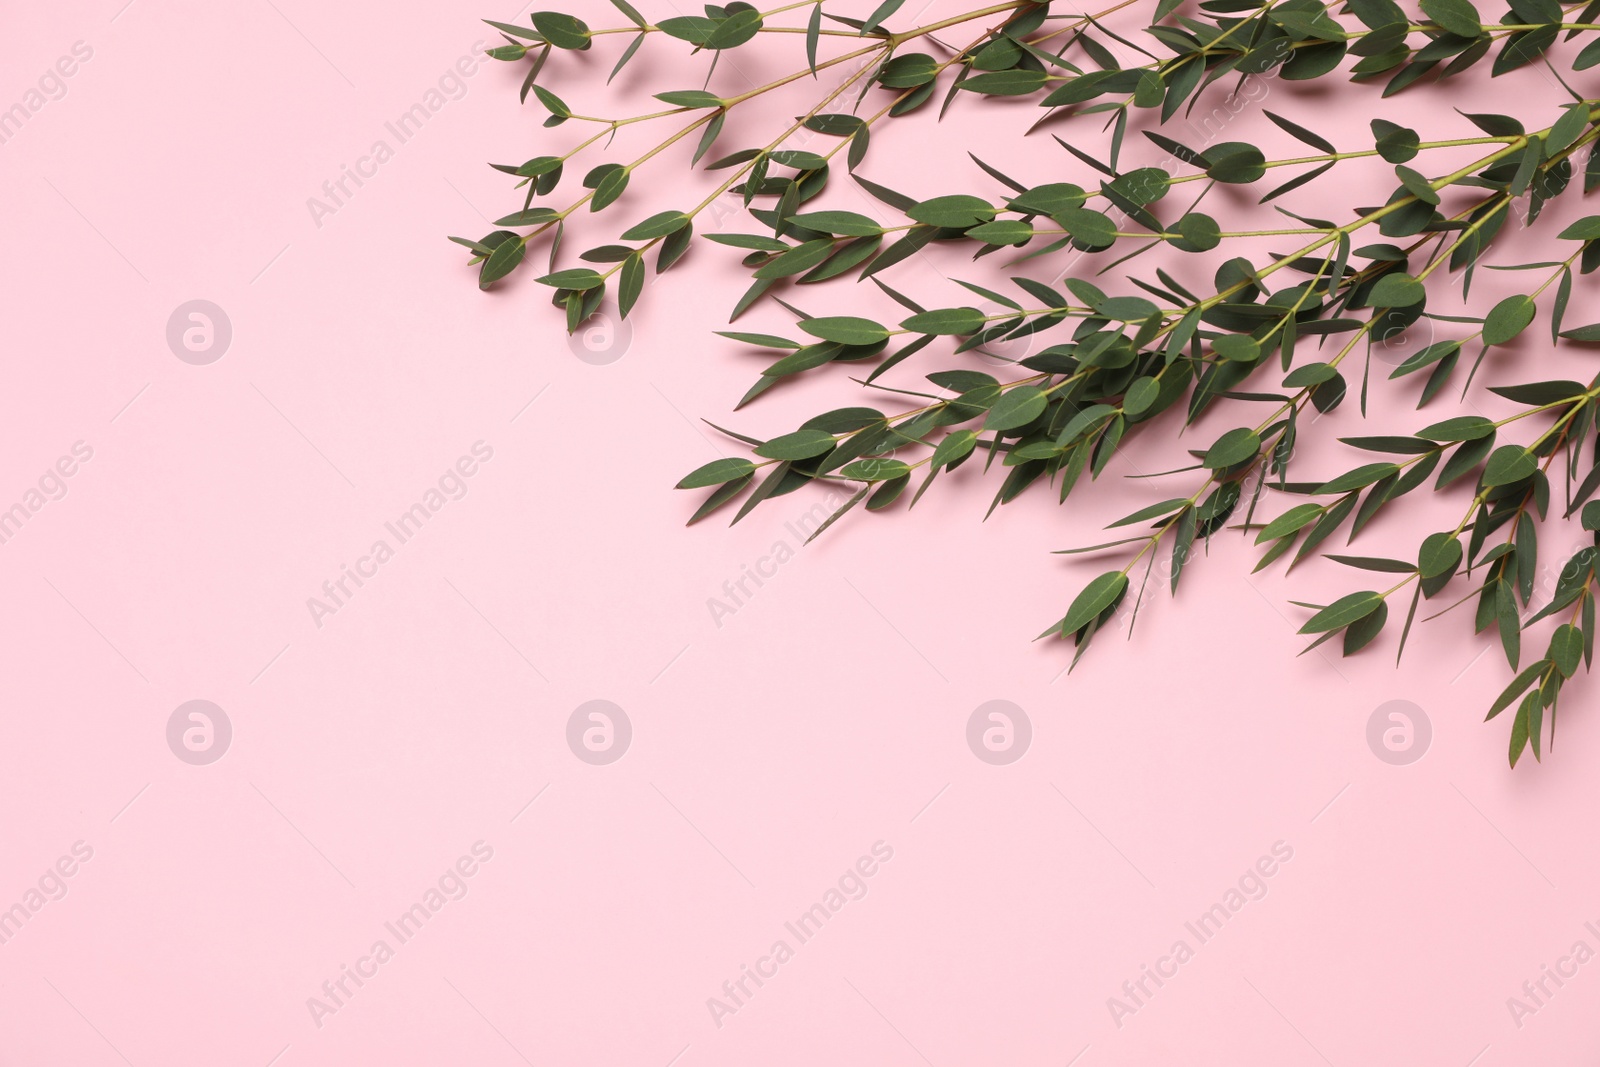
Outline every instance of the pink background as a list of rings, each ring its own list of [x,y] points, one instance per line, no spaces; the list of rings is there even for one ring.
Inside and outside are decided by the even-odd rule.
[[[711,336],[746,283],[733,256],[708,244],[648,288],[626,348],[609,364],[578,359],[528,272],[484,295],[445,234],[480,235],[515,203],[507,178],[486,168],[571,143],[515,99],[520,69],[483,64],[405,145],[384,129],[491,33],[477,17],[521,17],[489,5],[108,2],[17,8],[0,43],[0,108],[20,101],[80,40],[93,53],[4,145],[7,384],[0,401],[0,507],[17,503],[80,440],[93,454],[0,550],[6,628],[0,909],[64,886],[0,947],[0,1062],[7,1064],[931,1064],[1576,1064],[1594,1061],[1600,963],[1583,967],[1519,1027],[1506,1003],[1581,940],[1600,950],[1600,866],[1584,828],[1600,797],[1590,683],[1573,683],[1553,759],[1507,771],[1504,724],[1479,722],[1508,671],[1461,614],[1421,627],[1397,671],[1392,634],[1363,657],[1298,656],[1299,600],[1328,599],[1369,583],[1330,562],[1250,576],[1255,551],[1231,534],[1193,565],[1178,600],[1155,594],[1130,641],[1108,633],[1069,679],[1065,646],[1029,641],[1106,562],[1048,555],[1095,539],[1105,521],[1190,487],[1125,480],[1172,455],[1139,440],[1066,509],[1041,492],[979,522],[995,482],[966,469],[908,514],[854,517],[794,557],[719,627],[707,606],[823,499],[820,491],[774,501],[737,526],[682,527],[694,503],[671,483],[731,446],[699,418],[769,435],[854,396],[844,375],[822,376],[728,416],[762,362]],[[1021,140],[1035,108],[959,101],[937,146],[923,117],[880,130],[866,173],[915,195],[996,190],[961,150],[1036,182],[1088,177],[1042,133]],[[1372,113],[1470,137],[1450,106],[1511,111],[1535,128],[1552,122],[1559,89],[1534,71],[1390,100],[1273,83],[1266,105],[1361,149]],[[493,456],[320,627],[306,606],[480,440]],[[637,114],[652,90],[690,87],[697,76],[657,38],[607,97],[597,87],[621,43],[546,76],[576,104]],[[1031,720],[1032,745],[1017,763],[992,767],[967,748],[968,716],[989,700],[1013,701]],[[680,153],[569,245],[568,257],[656,210],[689,204]],[[215,302],[232,322],[231,346],[209,366],[180,362],[166,342],[168,316],[194,298]],[[222,760],[193,767],[168,750],[168,717],[195,698],[224,708],[234,735]],[[623,759],[590,766],[565,741],[572,710],[596,698],[624,708],[634,735]],[[1368,748],[1368,717],[1389,700],[1410,701],[1432,724],[1424,758],[1392,766]],[[1486,382],[1590,374],[1583,357],[1550,352],[1543,324],[1489,362]],[[480,841],[493,854],[405,945],[385,930]],[[880,842],[893,854],[805,945],[784,930]],[[1186,930],[1278,844],[1292,855],[1205,945]],[[996,276],[939,254],[903,265],[894,282],[929,305],[964,302],[943,275]],[[320,226],[306,202],[382,138],[394,155]],[[718,1026],[706,1004],[782,938],[795,955]],[[336,1011],[315,1020],[306,1002],[384,937],[395,951]],[[1119,1025],[1107,1003],[1183,938],[1195,955]],[[1369,424],[1394,432],[1432,421],[1380,365]],[[1330,438],[1364,425],[1352,403],[1301,448],[1304,477],[1357,462]],[[1379,521],[1354,551],[1408,555],[1425,530],[1415,515]],[[713,86],[738,91],[796,63],[797,37],[764,74],[754,52],[724,63]],[[1249,103],[1225,136],[1302,154]],[[894,314],[872,293],[839,285],[800,306]],[[1345,184],[1301,189],[1285,205],[1315,214],[1351,204]],[[1280,218],[1223,189],[1211,207],[1229,221]],[[1546,535],[1553,566],[1579,545],[1576,531]],[[1185,439],[1200,448],[1233,423],[1218,414]],[[874,211],[841,177],[828,204]],[[783,328],[782,311],[764,306],[745,329]],[[620,16],[590,2],[570,9],[608,27]],[[1475,387],[1471,402],[1494,416],[1514,410]],[[804,109],[793,97],[760,104],[769,119]],[[1484,274],[1475,303],[1518,281]],[[699,228],[756,229],[721,210]],[[1447,527],[1464,500],[1424,502]],[[1093,122],[1054,127],[1097,146]],[[961,10],[940,0],[903,25]],[[1581,212],[1574,196],[1538,232]]]

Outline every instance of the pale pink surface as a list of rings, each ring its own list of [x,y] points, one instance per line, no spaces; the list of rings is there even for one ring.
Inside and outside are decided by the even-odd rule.
[[[94,854],[0,951],[0,1062],[8,1064],[997,1064],[1574,1064],[1593,1061],[1600,967],[1586,966],[1519,1028],[1506,1001],[1581,941],[1598,948],[1600,868],[1585,828],[1600,796],[1591,682],[1574,683],[1554,759],[1507,771],[1504,724],[1478,721],[1508,672],[1458,615],[1421,628],[1398,671],[1392,641],[1352,661],[1299,652],[1297,599],[1327,599],[1368,583],[1332,563],[1248,576],[1256,554],[1231,535],[1195,564],[1177,601],[1155,594],[1130,642],[1108,633],[1069,679],[1064,646],[1029,641],[1103,565],[1048,555],[1170,491],[1125,479],[1163,454],[1135,444],[1084,501],[1060,510],[1041,493],[980,522],[989,488],[968,470],[907,515],[856,517],[800,553],[720,627],[706,605],[823,497],[788,496],[739,524],[682,529],[692,502],[670,484],[729,446],[697,419],[723,420],[760,362],[712,337],[745,282],[731,256],[708,245],[647,291],[626,355],[607,366],[577,360],[528,274],[482,295],[445,233],[480,235],[514,198],[485,161],[518,162],[547,143],[509,68],[488,63],[335,214],[314,223],[306,199],[360,156],[488,31],[493,5],[105,2],[14,10],[0,49],[0,105],[9,106],[79,40],[94,53],[5,145],[7,378],[0,421],[0,503],[9,507],[79,440],[94,454],[0,552],[0,591],[8,605],[0,908],[18,901],[79,840]],[[882,131],[867,173],[916,195],[996,188],[963,159],[962,146],[1033,182],[1086,177],[1043,133],[1020,140],[1033,109],[960,101],[936,157],[911,124]],[[320,629],[305,604],[481,440],[494,457]],[[1447,103],[1546,124],[1561,94],[1535,70],[1511,79],[1361,106],[1469,136]],[[633,748],[608,767],[580,763],[564,739],[572,709],[600,697],[627,709]],[[999,698],[1027,709],[1033,747],[1009,767],[980,763],[964,739],[972,709]],[[172,309],[200,297],[227,310],[233,345],[209,367],[179,362],[164,339]],[[224,707],[235,735],[219,763],[190,767],[167,749],[167,718],[192,698]],[[1368,716],[1396,698],[1426,709],[1434,740],[1420,763],[1390,767],[1367,748]],[[1313,89],[1272,86],[1269,106],[1363,149],[1370,115]],[[881,840],[894,857],[804,946],[784,930]],[[494,853],[409,944],[384,930],[480,840]],[[851,398],[841,377],[771,396],[731,421],[762,433]],[[1294,854],[1208,944],[1185,930],[1280,841]],[[1196,955],[1119,1028],[1106,1002],[1182,938]],[[706,1003],[782,938],[796,955],[719,1028]],[[383,937],[395,956],[319,1027],[306,1002]],[[931,259],[896,275],[926,303],[957,303],[956,259]],[[657,40],[618,84],[636,113],[670,70]],[[1371,424],[1405,431],[1429,419],[1379,378]],[[1358,540],[1356,551],[1410,553],[1417,524],[1389,519]],[[1225,136],[1297,151],[1251,104]],[[1302,470],[1342,471],[1353,453],[1306,446]],[[889,310],[839,286],[803,305]],[[633,193],[628,220],[688,200]],[[1336,210],[1315,185],[1286,199],[1291,209]],[[1548,364],[1540,322],[1519,353]],[[870,210],[841,177],[831,204]],[[1217,416],[1188,438],[1198,448],[1230,424]],[[1362,432],[1353,403],[1336,415],[1340,432]],[[717,85],[750,85],[730,62]],[[1462,502],[1431,503],[1448,526]],[[607,4],[575,11],[615,25]],[[1484,275],[1480,296],[1515,282]]]

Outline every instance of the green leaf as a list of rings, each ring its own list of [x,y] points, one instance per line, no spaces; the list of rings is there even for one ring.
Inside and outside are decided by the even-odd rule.
[[[1375,307],[1408,307],[1422,302],[1426,296],[1426,290],[1423,284],[1411,275],[1398,272],[1392,272],[1381,276],[1373,286],[1368,297],[1368,303]]]
[[[1301,126],[1271,112],[1263,110],[1268,118],[1295,138],[1318,149],[1323,152],[1332,154],[1337,152],[1335,146],[1326,139]]]
[[[1475,440],[1495,433],[1496,428],[1493,422],[1482,416],[1471,415],[1456,417],[1429,425],[1416,433],[1417,437],[1441,443]]]
[[[604,164],[593,169],[585,177],[583,183],[585,187],[594,191],[588,206],[592,212],[601,211],[619,198],[628,185],[630,177],[629,169],[619,164]]]
[[[516,175],[522,177],[539,177],[562,168],[564,161],[558,157],[552,156],[540,156],[528,160],[513,169]],[[556,214],[552,209],[552,215]]]
[[[1004,391],[990,409],[984,425],[987,430],[1002,431],[1016,428],[1031,422],[1043,412],[1049,401],[1041,389],[1031,386],[1016,386]]]
[[[1435,364],[1448,357],[1452,357],[1461,350],[1461,342],[1452,340],[1434,343],[1409,357],[1391,373],[1390,378],[1397,378]]]
[[[495,224],[499,226],[527,226],[540,225],[553,220],[558,217],[554,210],[546,207],[531,207],[497,219]]]
[[[867,19],[860,27],[860,32],[863,36],[868,35],[876,31],[880,23],[894,14],[903,4],[906,0],[883,0]]]
[[[665,236],[682,228],[690,219],[680,211],[663,211],[648,218],[628,229],[621,235],[621,239],[630,241],[647,240]]]
[[[1546,137],[1546,155],[1560,151],[1574,143],[1587,127],[1589,122],[1589,104],[1578,102],[1566,107],[1561,118],[1552,125]]]
[[[1077,632],[1093,621],[1124,594],[1128,586],[1128,575],[1118,571],[1110,571],[1092,580],[1071,604],[1059,627],[1061,635],[1069,635]]]
[[[963,229],[993,220],[996,209],[989,202],[978,197],[962,194],[954,194],[934,198],[914,204],[905,212],[913,220],[938,227]]]
[[[1537,690],[1528,694],[1519,707],[1514,717],[1509,744],[1509,764],[1514,769],[1528,743],[1530,730],[1530,721],[1534,710],[1540,707],[1540,694]]]
[[[1410,437],[1392,436],[1365,436],[1359,437],[1338,438],[1343,443],[1363,450],[1406,455],[1421,455],[1433,450],[1429,442]]]
[[[1521,629],[1512,583],[1509,578],[1504,578],[1495,587],[1495,610],[1494,615],[1502,645],[1509,665],[1515,670],[1520,657]]]
[[[750,485],[754,478],[753,474],[723,484],[706,498],[687,521],[686,525],[693,525],[719,509],[738,496]]]
[[[707,36],[703,46],[709,49],[716,50],[735,48],[747,42],[756,36],[763,24],[760,13],[751,7],[742,7],[717,22],[716,27]]]
[[[820,239],[802,243],[787,250],[756,270],[753,277],[759,280],[781,278],[806,271],[821,263],[833,254],[836,244],[830,239]]]
[[[879,323],[864,318],[848,316],[806,318],[798,324],[801,330],[813,336],[843,344],[872,344],[889,338],[889,331]]]
[[[969,238],[993,245],[1016,245],[1024,243],[1034,235],[1033,227],[1027,223],[1020,220],[998,220],[970,228],[965,235]]]
[[[1108,525],[1108,529],[1129,525],[1169,514],[1183,507],[1189,506],[1190,502],[1187,498],[1173,498],[1141,509]]]
[[[1343,643],[1343,654],[1348,657],[1372,642],[1380,634],[1387,619],[1388,611],[1386,602],[1380,602],[1374,611],[1347,627]]]
[[[821,156],[815,153],[797,150],[782,150],[769,153],[769,158],[780,165],[793,168],[798,171],[816,171],[824,169],[827,165],[827,161]]]
[[[1256,181],[1265,174],[1265,155],[1254,145],[1243,142],[1223,142],[1208,149],[1203,153],[1207,175],[1220,182],[1235,184],[1246,184]]]
[[[1117,225],[1110,217],[1096,210],[1085,208],[1064,209],[1056,215],[1055,220],[1074,238],[1092,247],[1107,247],[1116,241]]]
[[[817,72],[817,54],[820,36],[822,13],[822,2],[818,0],[813,6],[807,23],[805,45],[808,67],[815,79]]]
[[[973,452],[978,436],[976,431],[969,429],[963,429],[952,432],[943,439],[934,450],[929,465],[934,468],[943,468]]]
[[[1512,295],[1498,302],[1486,318],[1483,333],[1483,339],[1487,345],[1504,345],[1517,336],[1533,321],[1536,306],[1532,298],[1526,295]]]
[[[1417,570],[1416,566],[1406,561],[1383,557],[1350,556],[1330,553],[1324,558],[1354,568],[1383,573],[1412,573]]]
[[[1522,135],[1525,131],[1521,123],[1515,119],[1505,115],[1481,113],[1463,113],[1462,114],[1487,134],[1496,137],[1514,137]]]
[[[1345,596],[1317,613],[1300,628],[1299,633],[1304,634],[1335,631],[1368,616],[1384,603],[1382,595],[1375,591],[1362,591]]]
[[[1533,406],[1542,406],[1576,399],[1586,392],[1585,386],[1578,382],[1569,380],[1553,380],[1504,386],[1490,387],[1490,391],[1518,403]]]
[[[1054,218],[1061,211],[1082,207],[1086,198],[1085,190],[1079,186],[1068,183],[1050,183],[1034,187],[1011,199],[1008,206],[1014,210],[1032,214],[1041,214]]]
[[[942,335],[970,335],[982,330],[985,325],[985,316],[981,310],[973,307],[957,307],[925,311],[909,317],[900,323],[900,328],[918,333]]]
[[[611,81],[633,58],[643,43],[646,35],[641,32],[635,36],[614,65],[607,79],[608,86]]]
[[[539,283],[566,290],[583,291],[600,286],[604,280],[600,274],[589,268],[573,268],[546,275],[536,279]]]
[[[960,89],[992,96],[1016,96],[1032,94],[1044,86],[1048,76],[1045,71],[1020,68],[979,74],[962,80],[959,84]]]
[[[1284,387],[1298,389],[1318,385],[1339,376],[1336,368],[1329,363],[1315,362],[1297,368],[1285,377],[1282,383]]]
[[[707,240],[728,246],[767,252],[782,252],[791,248],[779,240],[761,235],[743,234],[719,234],[713,233],[705,235]]]
[[[723,106],[723,101],[714,94],[703,90],[681,90],[655,94],[655,98],[671,105],[690,108],[715,108]]]
[[[532,25],[548,42],[556,47],[569,50],[587,50],[591,43],[589,27],[579,19],[563,13],[545,11],[532,14]]]
[[[525,242],[520,237],[512,236],[498,244],[484,261],[480,269],[479,289],[486,289],[494,282],[507,275],[519,265],[524,257],[526,248]]]
[[[1600,237],[1600,215],[1591,215],[1578,220],[1569,225],[1557,236],[1561,239],[1585,241],[1593,240]]]
[[[1600,40],[1594,40],[1584,47],[1572,61],[1573,70],[1585,70],[1600,64]]]
[[[1551,666],[1549,660],[1541,660],[1532,664],[1516,676],[1495,701],[1486,716],[1485,721],[1491,720],[1512,703]]]
[[[1478,37],[1483,31],[1478,12],[1469,0],[1421,0],[1420,7],[1430,19],[1452,34],[1469,39]]]
[[[795,349],[801,347],[799,343],[792,340],[774,335],[733,331],[716,331],[717,335],[761,347],[780,349]]]
[[[1198,212],[1191,212],[1180,217],[1174,227],[1180,236],[1170,242],[1181,251],[1196,253],[1208,251],[1216,247],[1221,241],[1221,232],[1219,224],[1212,216]]]
[[[543,87],[536,84],[531,87],[535,95],[540,101],[555,117],[568,118],[571,114],[570,110],[562,99]]]
[[[505,34],[536,42],[542,42],[541,36],[531,28],[485,19],[484,22]]]
[[[1323,484],[1313,491],[1317,494],[1338,494],[1365,487],[1400,471],[1400,467],[1393,463],[1380,462],[1361,466],[1343,474]]]
[[[725,483],[752,473],[757,468],[750,460],[740,457],[725,457],[710,462],[695,470],[678,482],[675,488],[682,489],[700,488]]]
[[[1496,449],[1490,456],[1482,476],[1483,484],[1488,487],[1510,484],[1531,477],[1537,470],[1537,459],[1520,445],[1505,445]]]
[[[844,466],[840,472],[843,477],[870,482],[886,481],[906,476],[910,473],[910,467],[902,461],[884,457],[868,457],[851,462]]]
[[[936,75],[939,66],[933,56],[923,53],[910,53],[897,56],[884,65],[878,76],[879,83],[888,89],[910,89],[929,83]]]
[[[642,29],[647,27],[648,23],[640,13],[626,0],[609,0],[630,22]]]
[[[1441,470],[1435,489],[1441,489],[1468,473],[1488,456],[1494,445],[1496,435],[1492,434],[1475,440],[1464,442],[1455,449]]]
[[[877,409],[862,407],[848,407],[825,412],[808,420],[799,428],[806,429],[821,429],[832,434],[849,433],[864,429],[869,426],[882,423],[885,417],[883,413]]]
[[[1206,469],[1218,470],[1233,466],[1257,455],[1261,446],[1260,438],[1255,432],[1247,428],[1238,428],[1229,431],[1221,436],[1206,453],[1203,464]]]
[[[1578,628],[1570,624],[1562,624],[1552,634],[1549,649],[1551,658],[1562,677],[1569,678],[1575,674],[1584,649],[1584,636]]]
[[[1095,310],[1097,314],[1116,321],[1133,323],[1146,321],[1158,313],[1159,309],[1151,301],[1138,297],[1111,297],[1096,303]]]
[[[1375,147],[1381,157],[1392,164],[1401,164],[1417,156],[1420,139],[1416,131],[1382,119],[1374,119],[1370,124],[1375,140]]]
[[[1419,553],[1418,570],[1422,579],[1432,579],[1447,574],[1453,574],[1463,558],[1463,547],[1455,534],[1446,532],[1431,534],[1424,541]]]
[[[873,236],[885,233],[884,228],[871,218],[855,212],[839,210],[828,210],[791,216],[789,221],[802,228],[840,236]]]
[[[625,260],[620,271],[618,297],[620,314],[625,319],[635,305],[642,291],[645,274],[642,254],[634,253]]]
[[[1154,377],[1144,376],[1137,379],[1129,385],[1123,399],[1123,411],[1129,418],[1138,418],[1151,408],[1161,396],[1161,385]]]
[[[1322,506],[1314,503],[1303,503],[1293,507],[1266,525],[1257,535],[1255,543],[1259,544],[1295,533],[1320,517],[1324,510]]]
[[[834,436],[824,431],[815,429],[804,429],[775,437],[754,449],[755,454],[764,458],[793,461],[811,458],[829,451],[835,446]]]
[[[1439,193],[1434,189],[1425,177],[1413,169],[1398,164],[1395,169],[1397,175],[1400,179],[1405,190],[1420,201],[1431,206],[1436,206],[1440,201]]]

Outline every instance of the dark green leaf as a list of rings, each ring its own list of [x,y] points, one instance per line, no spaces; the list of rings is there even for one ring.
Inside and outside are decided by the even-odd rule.
[[[1016,386],[1004,391],[990,409],[984,425],[986,429],[996,431],[1010,430],[1030,423],[1043,412],[1047,404],[1047,398],[1041,390],[1032,386]]]
[[[1537,459],[1520,445],[1505,445],[1495,450],[1490,456],[1482,476],[1483,484],[1490,487],[1509,484],[1520,481],[1533,475],[1537,469]]]
[[[1536,307],[1531,297],[1524,295],[1508,296],[1496,304],[1486,318],[1483,333],[1485,343],[1491,345],[1504,345],[1517,336],[1532,322]]]
[[[1257,455],[1261,446],[1260,437],[1253,431],[1246,428],[1238,428],[1223,434],[1206,453],[1204,465],[1207,469],[1218,470],[1233,466]]]
[[[823,454],[834,447],[834,437],[830,434],[816,428],[796,431],[773,438],[754,449],[755,454],[764,458],[793,461],[806,459]]]
[[[721,484],[751,474],[756,468],[750,460],[739,457],[724,457],[710,462],[695,470],[678,482],[675,488],[682,489],[698,488]]]
[[[1060,633],[1065,636],[1075,633],[1093,621],[1124,594],[1128,585],[1128,576],[1122,572],[1112,571],[1095,578],[1075,599],[1058,627]]]
[[[1478,37],[1483,31],[1478,13],[1470,0],[1421,0],[1422,11],[1433,21],[1454,35],[1470,39]]]
[[[805,332],[819,338],[844,344],[870,344],[887,339],[889,332],[884,326],[868,319],[849,316],[836,316],[804,319],[797,325]]]
[[[1317,613],[1300,628],[1299,632],[1303,634],[1328,632],[1337,630],[1368,616],[1384,603],[1382,595],[1374,591],[1364,591],[1347,595]]]

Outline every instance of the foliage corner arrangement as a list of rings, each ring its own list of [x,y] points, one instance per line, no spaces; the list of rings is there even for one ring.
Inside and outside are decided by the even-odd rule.
[[[1262,545],[1258,568],[1320,555],[1373,577],[1330,604],[1300,604],[1310,648],[1332,640],[1353,655],[1391,629],[1401,652],[1415,622],[1464,607],[1476,632],[1495,629],[1512,677],[1486,714],[1510,713],[1509,762],[1552,744],[1563,686],[1592,661],[1596,634],[1597,548],[1587,543],[1539,590],[1540,542],[1557,523],[1600,531],[1600,381],[1542,380],[1525,357],[1484,362],[1496,347],[1565,349],[1600,342],[1600,324],[1568,324],[1575,281],[1600,267],[1600,215],[1540,229],[1541,209],[1570,188],[1581,196],[1600,184],[1600,101],[1574,88],[1600,60],[1600,1],[1513,0],[1502,14],[1463,0],[1423,0],[1411,11],[1390,0],[1125,0],[1097,13],[1069,12],[1046,0],[1009,0],[919,24],[901,17],[902,0],[844,13],[836,0],[803,0],[762,11],[741,0],[653,23],[625,0],[611,0],[614,24],[594,27],[573,14],[539,10],[525,23],[498,23],[493,59],[524,66],[522,103],[542,117],[550,149],[521,163],[494,163],[521,202],[482,238],[458,238],[485,289],[549,255],[535,274],[574,331],[610,301],[624,318],[639,302],[647,275],[677,266],[694,241],[696,219],[720,198],[740,197],[749,231],[704,234],[751,275],[729,323],[757,307],[793,320],[784,333],[723,331],[720,336],[770,358],[736,408],[783,382],[838,364],[882,404],[838,407],[765,439],[726,431],[749,455],[717,460],[685,475],[678,488],[707,491],[691,522],[727,508],[736,522],[761,504],[825,479],[854,490],[824,528],[851,512],[914,505],[942,475],[971,462],[998,481],[989,511],[1030,491],[1086,493],[1132,434],[1170,445],[1172,463],[1151,481],[1180,488],[1115,522],[1112,541],[1063,551],[1110,555],[1117,563],[1078,591],[1043,635],[1074,642],[1074,664],[1098,632],[1144,601],[1158,557],[1173,594],[1198,545],[1229,528]],[[1344,144],[1269,110],[1261,113],[1302,150],[1272,159],[1250,141],[1195,140],[1185,119],[1203,98],[1230,97],[1248,77],[1337,82],[1337,107],[1363,116],[1394,93],[1454,93],[1456,84],[1537,65],[1567,97],[1536,122],[1434,106],[1405,112],[1437,120],[1431,131],[1375,118],[1359,144]],[[868,178],[870,147],[903,115],[1036,105],[1037,175],[1014,177],[973,154],[971,175],[938,175],[951,191],[919,200]],[[1338,438],[1349,469],[1306,476],[1290,468],[1317,415],[1353,401],[1364,416],[1372,389],[1406,390],[1418,408],[1457,405],[1413,432]],[[612,81],[644,48],[658,50],[689,89],[666,87],[640,114],[581,115],[563,100],[564,78]],[[892,285],[895,265],[935,245],[970,251],[976,274],[952,305],[928,306]],[[1335,554],[1335,535],[1353,538],[1381,512],[1417,513],[1415,550],[1401,558]],[[698,202],[640,217],[629,183],[650,166],[687,167],[705,193]],[[808,108],[734,144],[728,116],[771,92],[810,85]],[[742,47],[761,50],[749,68],[772,71],[772,54],[792,56],[779,77],[732,96],[710,90],[719,60]],[[884,319],[798,310],[848,282],[868,281]],[[570,257],[562,240],[570,225],[604,213],[619,236]],[[1433,340],[1375,375],[1371,348],[1425,324]],[[879,217],[812,204],[832,183],[851,182],[876,203]],[[1201,258],[1203,286],[1135,260],[1155,249]],[[1345,167],[1380,167],[1388,197],[1353,203]],[[1517,293],[1472,304],[1478,270],[1508,271]],[[1458,501],[1460,521],[1438,530],[1417,506],[1429,491]],[[1531,229],[1543,242],[1536,262],[1501,262],[1507,238]],[[661,131],[631,159],[607,153],[620,130]],[[1492,420],[1465,402],[1475,380],[1513,412]],[[1428,309],[1457,284],[1467,311]],[[1228,205],[1226,221],[1201,209],[1220,185]],[[1204,448],[1178,439],[1205,415]],[[1163,166],[1123,164],[1155,145]],[[1020,359],[994,351],[1026,338]]]

